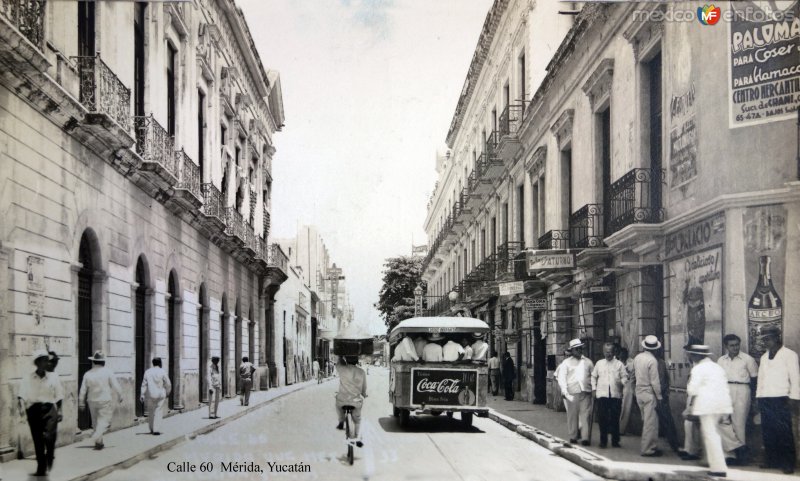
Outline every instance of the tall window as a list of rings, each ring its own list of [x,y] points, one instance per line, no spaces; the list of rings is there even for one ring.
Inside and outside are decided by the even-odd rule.
[[[539,227],[540,222],[539,215],[539,185],[538,180],[532,180],[532,210],[531,208],[533,231],[538,245],[538,239],[542,234]]]
[[[507,107],[509,105],[510,101],[510,87],[508,83],[509,82],[506,82],[503,88],[503,108]]]
[[[177,51],[169,42],[167,45],[167,131],[170,136],[174,136],[176,129],[176,100],[177,96],[176,87],[176,67]]]
[[[524,189],[524,185],[520,184],[517,188],[517,205],[518,207],[517,212],[518,216],[517,221],[518,231],[517,240],[524,244],[525,236],[525,228]]]
[[[572,151],[570,147],[560,152],[561,160],[561,219],[561,229],[565,228],[569,223],[569,215],[573,212],[572,199]]]
[[[496,107],[492,109],[492,131],[493,133],[497,131],[498,129],[498,122],[497,111]]]
[[[518,64],[519,62],[520,87],[519,96],[520,100],[526,100],[526,60],[524,52],[519,56]]]
[[[95,56],[95,1],[78,1],[78,56]]]
[[[221,123],[220,126],[221,145],[226,145],[227,141],[227,129],[225,125],[226,124]]]
[[[481,260],[485,259],[486,257],[486,229],[482,228],[480,232],[480,244],[481,252],[480,256]]]
[[[610,213],[610,194],[609,190],[611,182],[611,132],[610,107],[599,114],[600,132],[601,167],[602,171],[601,179],[602,183],[601,189],[602,193],[602,203],[604,212]],[[607,223],[611,216],[606,214],[605,220]],[[596,232],[591,235],[599,235],[602,233]]]
[[[650,205],[655,208],[661,207],[661,181],[660,170],[662,166],[662,64],[661,52],[660,52],[647,63],[647,68],[649,80],[649,127],[650,167],[653,171],[651,176]]]
[[[490,233],[491,235],[490,239],[491,241],[491,252],[493,255],[496,251],[497,243],[497,224],[496,217],[492,217],[490,223],[491,229]]]
[[[201,179],[204,172],[205,138],[205,96],[202,90],[198,89],[198,161],[201,175]]]
[[[145,14],[147,3],[143,2],[136,2],[134,5],[134,103],[134,114],[137,116],[145,116],[144,94],[145,84]]]
[[[510,225],[509,206],[507,202],[502,205],[503,227],[503,234],[502,241],[504,244],[508,242],[510,237]]]

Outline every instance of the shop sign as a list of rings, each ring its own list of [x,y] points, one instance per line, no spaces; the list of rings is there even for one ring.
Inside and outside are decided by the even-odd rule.
[[[527,311],[540,310],[547,310],[547,300],[544,296],[539,298],[530,298],[525,300],[525,307]]]
[[[561,254],[546,253],[538,251],[528,251],[527,256],[527,264],[529,274],[533,274],[535,271],[542,270],[564,269],[573,268],[575,267],[575,258],[574,254],[569,254],[565,253]]]
[[[665,239],[664,248],[664,260],[668,260],[698,252],[712,246],[724,243],[725,225],[725,215],[723,211],[710,217],[686,227],[676,232],[667,235]]]
[[[499,291],[501,296],[520,294],[524,293],[524,285],[523,281],[516,281],[514,282],[508,282],[499,284]]]
[[[588,292],[593,294],[596,293],[606,293],[610,292],[610,287],[608,286],[593,286],[588,289]]]
[[[412,390],[411,395],[411,404],[415,406],[425,405],[430,406],[477,406],[477,390],[478,370],[423,368],[412,368],[411,373]]]

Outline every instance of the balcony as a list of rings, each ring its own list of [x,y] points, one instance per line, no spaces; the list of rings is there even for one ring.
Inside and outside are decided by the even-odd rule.
[[[502,277],[515,276],[515,266],[517,257],[524,249],[524,243],[520,241],[509,241],[498,247],[494,255],[496,278],[498,280]]]
[[[167,132],[155,119],[152,114],[148,116],[133,116],[135,133],[135,152],[141,157],[140,173],[142,177],[155,187],[157,191],[170,191],[178,183],[178,159],[175,154],[173,138]],[[160,196],[156,193],[156,197]]]
[[[636,223],[658,223],[664,220],[665,211],[662,206],[662,186],[665,182],[665,169],[649,169],[637,168],[631,170],[611,185],[609,189],[610,199],[610,209],[608,221],[608,235],[615,233],[627,226]]]
[[[220,191],[216,186],[211,183],[203,183],[201,187],[203,199],[202,209],[203,219],[203,223],[208,227],[210,232],[216,233],[222,230],[225,226],[225,213],[222,196]]]
[[[187,211],[193,211],[199,208],[203,202],[203,193],[201,189],[201,175],[199,166],[193,162],[191,158],[182,149],[175,152],[178,164],[178,181],[175,190],[175,194],[169,202]]]
[[[588,204],[570,215],[569,224],[569,236],[571,247],[576,248],[595,248],[604,247],[603,239],[604,235],[603,230],[603,207],[599,204]]]
[[[0,63],[16,71],[37,70],[41,72],[47,69],[49,63],[43,54],[44,40],[44,30],[45,0],[1,0],[0,5]]]
[[[540,237],[537,242],[537,249],[544,250],[564,250],[569,248],[569,230],[550,230]]]
[[[504,109],[499,118],[499,137],[498,148],[500,156],[507,161],[511,160],[518,154],[521,149],[521,144],[518,137],[518,133],[521,127],[523,120],[527,101],[521,101],[521,102],[509,105]]]
[[[269,235],[271,224],[271,218],[270,213],[265,205],[263,212],[263,239],[267,239]]]
[[[245,242],[245,223],[243,217],[240,212],[233,206],[225,208],[224,213],[225,227],[224,234],[239,247],[243,246]]]
[[[478,187],[482,184],[476,172],[474,170],[470,174],[467,180],[467,187],[464,189],[467,193],[466,201],[467,203],[467,207],[475,212],[480,208],[482,204],[483,194],[480,193]]]
[[[280,284],[281,283],[288,279],[288,257],[283,252],[278,244],[270,244],[267,249],[266,261],[267,271],[266,275],[272,283]]]
[[[256,253],[256,236],[251,224],[245,222],[243,229],[243,244],[244,252],[247,256],[251,257],[255,257]]]
[[[235,114],[235,109],[232,101],[233,97],[233,69],[229,67],[223,67],[219,84],[219,92],[222,107],[225,115],[232,118]]]
[[[130,89],[126,88],[120,80],[98,55],[94,56],[86,56],[72,57],[78,67],[79,85],[79,98],[81,103],[89,112],[86,117],[87,128],[92,134],[102,137],[102,141],[111,146],[112,150],[130,146],[133,140],[130,135],[131,126]]]
[[[499,131],[494,131],[488,137],[485,145],[484,150],[479,159],[479,165],[484,174],[480,177],[493,180],[499,177],[503,172],[505,167],[503,159],[498,151],[499,143]]]

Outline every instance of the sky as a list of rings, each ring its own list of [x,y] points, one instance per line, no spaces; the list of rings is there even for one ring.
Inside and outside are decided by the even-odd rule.
[[[337,265],[343,268],[356,322],[374,333],[385,333],[385,326],[375,306],[382,283],[383,261],[389,257],[410,254],[412,244],[426,243],[423,227],[428,201],[436,180],[435,155],[446,150],[445,139],[486,14],[493,0],[239,0],[265,68],[279,71],[286,119],[284,128],[273,137],[277,151],[273,159],[272,238],[294,238],[299,224],[316,225]]]

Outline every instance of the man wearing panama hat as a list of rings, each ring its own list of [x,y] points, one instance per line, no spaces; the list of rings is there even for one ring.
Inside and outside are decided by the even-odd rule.
[[[440,333],[435,333],[428,337],[428,342],[423,349],[423,360],[426,362],[441,362],[443,359],[443,354],[442,347],[439,343],[445,338]]]
[[[577,443],[579,438],[583,438],[582,444],[586,446],[590,445],[589,433],[590,419],[589,419],[592,407],[592,390],[591,375],[594,366],[591,360],[583,355],[583,349],[584,345],[580,339],[572,339],[567,346],[571,356],[564,359],[558,369],[557,381],[565,401],[570,442]]]
[[[657,405],[662,402],[661,384],[658,372],[658,362],[653,352],[661,348],[661,343],[655,335],[648,335],[642,340],[641,345],[644,350],[634,358],[634,375],[636,400],[642,414],[643,423],[640,450],[641,456],[649,457],[662,456],[662,451],[657,448],[658,426]]]
[[[46,370],[49,357],[48,351],[38,350],[33,353],[33,360],[37,370],[23,376],[20,386],[18,397],[20,416],[27,419],[34,445],[37,463],[37,469],[33,476],[44,476],[52,468],[56,438],[54,430],[57,424],[48,422],[49,418],[53,416],[60,420],[62,416],[61,406],[64,395],[62,386],[57,374]]]
[[[473,333],[472,336],[475,340],[471,347],[473,352],[472,359],[474,361],[478,361],[487,362],[487,355],[489,346],[484,340],[484,333]]]
[[[104,449],[103,436],[111,424],[114,411],[114,395],[119,403],[123,402],[122,392],[113,372],[105,366],[105,357],[102,351],[97,350],[90,358],[94,367],[84,375],[79,391],[78,402],[79,409],[84,409],[88,406],[91,416],[94,430],[90,440],[94,442],[95,449]]]

